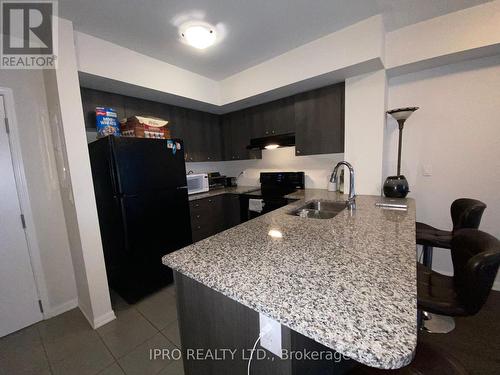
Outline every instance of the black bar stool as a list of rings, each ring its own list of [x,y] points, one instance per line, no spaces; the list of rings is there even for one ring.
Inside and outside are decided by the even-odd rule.
[[[480,224],[482,216],[486,206],[483,202],[473,199],[461,198],[454,201],[450,208],[451,216],[453,224],[453,231],[448,231],[440,230],[424,223],[416,222],[416,243],[423,246],[423,264],[432,269],[433,247],[451,249],[451,242],[454,231],[464,228],[478,228]],[[434,315],[426,311],[422,311],[421,316],[425,321],[422,327],[429,332],[438,333],[447,333],[454,329],[455,323],[452,317],[441,316]]]
[[[432,268],[432,263],[433,247],[451,249],[451,242],[454,231],[464,228],[473,228],[478,229],[480,224],[483,212],[487,206],[482,202],[478,200],[465,198],[460,198],[453,202],[450,209],[453,226],[452,231],[446,231],[438,229],[424,223],[416,222],[416,243],[423,246],[423,264],[428,267]]]
[[[454,275],[450,277],[439,273],[417,262],[417,301],[418,309],[424,311],[449,317],[458,316],[468,316],[475,315],[485,303],[492,287],[500,264],[500,241],[487,233],[472,228],[466,228],[455,231],[451,243],[451,253],[454,271]]]

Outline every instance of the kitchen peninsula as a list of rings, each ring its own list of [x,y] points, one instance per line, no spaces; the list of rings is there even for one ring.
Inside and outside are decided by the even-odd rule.
[[[286,196],[298,201],[165,256],[163,262],[175,271],[181,337],[183,349],[251,348],[259,334],[259,312],[282,324],[282,348],[290,350],[330,350],[352,359],[344,362],[283,360],[269,353],[270,360],[253,361],[252,374],[268,374],[341,373],[355,361],[378,368],[389,369],[402,367],[410,362],[414,354],[417,338],[415,224],[415,203],[407,198],[408,210],[390,210],[379,208],[374,204],[386,199],[374,196],[357,196],[355,210],[345,209],[333,218],[321,220],[290,215],[291,211],[312,200],[345,201],[345,196],[323,190],[307,189]],[[246,373],[247,360],[241,358],[230,361],[184,361],[186,374]]]

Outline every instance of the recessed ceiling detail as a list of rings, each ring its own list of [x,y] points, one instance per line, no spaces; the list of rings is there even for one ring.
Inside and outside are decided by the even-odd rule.
[[[74,22],[74,29],[215,80],[220,80],[277,56],[302,45],[375,15],[382,13],[387,31],[483,3],[488,0],[313,0],[175,0],[168,1],[146,0],[139,2],[135,0],[65,0],[59,2],[59,12],[61,16]],[[188,21],[199,21],[206,22],[215,28],[216,42],[209,48],[198,50],[179,42],[179,26]]]

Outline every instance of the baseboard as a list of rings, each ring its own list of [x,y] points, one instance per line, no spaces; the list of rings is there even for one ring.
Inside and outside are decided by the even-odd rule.
[[[78,307],[78,300],[79,299],[75,298],[52,308],[44,311],[44,319],[48,319],[51,318]]]
[[[492,287],[492,289],[496,291],[500,291],[500,279],[499,281],[498,276],[494,283]]]
[[[115,319],[116,319],[113,309],[108,312],[100,316],[95,318],[91,318],[91,313],[86,311],[85,307],[80,305],[79,307],[82,313],[93,328],[94,329],[96,329]]]
[[[95,318],[93,324],[93,328],[96,329],[110,322],[115,319],[116,319],[116,317],[113,310],[110,311],[104,314],[99,317]]]

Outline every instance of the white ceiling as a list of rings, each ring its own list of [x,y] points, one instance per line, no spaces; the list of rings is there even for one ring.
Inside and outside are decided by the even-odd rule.
[[[222,79],[320,37],[377,14],[383,14],[386,27],[388,31],[427,19],[490,1],[488,0],[64,0],[59,2],[59,13],[63,17],[73,21],[75,29],[216,80]],[[201,51],[180,43],[176,24],[185,19],[202,19],[216,26],[220,34],[226,34],[219,43],[209,49]]]

